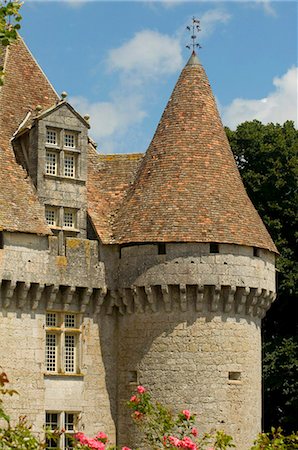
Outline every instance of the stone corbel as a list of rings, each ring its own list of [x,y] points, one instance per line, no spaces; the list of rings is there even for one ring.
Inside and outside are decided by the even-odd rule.
[[[216,312],[219,310],[220,298],[221,290],[221,286],[217,285],[211,287],[211,310],[212,312]]]
[[[187,299],[186,284],[181,284],[179,285],[180,301],[180,307],[182,312],[185,312],[187,309]]]
[[[32,294],[31,295],[32,302],[31,304],[32,310],[36,310],[38,307],[43,293],[45,288],[45,285],[43,284],[35,284],[37,285],[33,285],[33,286],[31,289]]]
[[[144,307],[142,303],[142,300],[141,295],[139,291],[140,288],[137,286],[132,286],[132,292],[135,308],[135,312],[143,313],[144,311]]]
[[[30,289],[31,283],[29,282],[20,282],[22,283],[18,283],[18,308],[23,308],[25,305],[28,297],[28,293]]]
[[[107,288],[105,287],[101,289],[97,289],[95,292],[94,300],[94,312],[96,315],[100,313],[100,310],[105,298],[107,294]]]
[[[86,309],[90,302],[91,296],[93,292],[93,288],[84,288],[84,289],[81,294],[80,305],[80,312],[85,313]]]
[[[48,310],[54,309],[53,308],[53,306],[56,300],[58,292],[59,292],[59,286],[57,285],[48,285],[46,286],[47,304],[46,306]]]
[[[203,310],[204,291],[204,285],[199,285],[197,286],[196,299],[196,305],[195,305],[197,313],[198,312],[202,312]]]
[[[272,294],[274,297],[274,293],[268,290],[262,289],[262,292],[258,299],[258,301],[255,307],[255,315],[256,315],[262,319],[265,315],[272,301],[271,302]]]
[[[68,311],[72,302],[74,294],[76,290],[76,287],[74,286],[67,286],[65,290],[62,293],[62,299],[63,309],[64,311]]]
[[[250,288],[246,287],[241,287],[237,289],[236,293],[235,312],[236,313],[240,314],[245,312],[245,306],[250,292]]]
[[[113,290],[111,291],[110,292],[109,301],[107,310],[107,314],[112,314],[114,305],[116,307],[117,307],[120,313],[120,314],[124,315],[124,309],[119,295],[117,291]]]
[[[166,312],[170,312],[171,310],[171,301],[169,291],[169,286],[167,285],[161,285],[161,290]]]
[[[9,280],[4,286],[3,302],[3,306],[6,308],[8,308],[9,307],[15,291],[16,287],[16,281],[12,280]]]
[[[263,291],[259,288],[251,288],[248,297],[246,304],[246,314],[253,316],[255,315],[255,307],[258,302],[258,298],[261,296],[262,292]]]
[[[156,296],[154,290],[151,286],[145,286],[145,291],[149,305],[150,305],[152,311],[155,312],[157,311]]]
[[[228,286],[228,290],[224,305],[224,312],[227,313],[231,311],[235,300],[236,286]]]

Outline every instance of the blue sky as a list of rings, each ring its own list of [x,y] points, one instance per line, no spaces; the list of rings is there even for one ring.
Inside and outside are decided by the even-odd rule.
[[[90,135],[98,143],[99,151],[104,153],[141,152],[145,151],[152,137],[158,122],[181,70],[191,53],[185,46],[190,40],[185,28],[194,15],[201,20],[200,45],[199,56],[210,80],[225,125],[235,128],[238,123],[256,118],[265,123],[272,122],[282,123],[288,119],[297,121],[297,2],[260,0],[247,2],[243,1],[192,2],[167,0],[153,1],[84,1],[74,0],[60,1],[26,0],[22,10],[23,17],[21,35],[58,93],[66,90],[69,100],[79,112],[90,115],[91,128]]]

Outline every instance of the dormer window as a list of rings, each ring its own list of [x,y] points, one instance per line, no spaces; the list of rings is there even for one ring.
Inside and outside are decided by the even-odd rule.
[[[46,144],[55,145],[59,144],[58,143],[57,132],[56,130],[47,129],[46,134]]]
[[[75,157],[74,155],[65,153],[64,158],[64,176],[67,177],[74,178],[75,176]]]
[[[56,152],[48,151],[46,151],[46,174],[51,175],[57,175],[58,171],[58,156]]]
[[[76,137],[74,133],[65,132],[64,137],[64,146],[68,148],[75,148],[76,146]]]

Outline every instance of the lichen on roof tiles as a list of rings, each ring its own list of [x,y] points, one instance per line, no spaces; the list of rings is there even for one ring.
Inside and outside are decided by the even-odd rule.
[[[221,122],[206,73],[196,56],[192,55],[181,74],[163,114],[154,136],[142,161],[135,179],[122,203],[113,228],[115,240],[120,243],[143,242],[219,242],[260,247],[275,251],[276,248],[262,221],[247,195]]]
[[[42,234],[51,234],[45,221],[43,208],[38,199],[33,185],[26,172],[16,163],[10,140],[29,111],[31,111],[39,104],[46,108],[52,105],[57,99],[57,95],[20,37],[15,43],[6,49],[5,70],[5,82],[0,92],[0,222],[0,226],[5,230],[27,232]]]

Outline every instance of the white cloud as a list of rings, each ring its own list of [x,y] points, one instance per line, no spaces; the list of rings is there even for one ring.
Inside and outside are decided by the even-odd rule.
[[[91,131],[90,134],[100,145],[104,152],[109,152],[120,151],[117,147],[119,141],[125,141],[125,137],[132,127],[140,123],[147,115],[142,106],[142,97],[135,95],[131,95],[128,97],[116,97],[108,102],[89,102],[86,98],[78,96],[70,99],[71,105],[83,115],[88,114],[90,118]],[[125,151],[129,152],[130,148]]]
[[[164,75],[168,75],[174,73],[182,67],[183,60],[181,46],[178,39],[152,30],[144,30],[135,34],[133,38],[125,43],[120,47],[110,50],[108,57],[108,66],[110,70],[117,70],[129,76],[131,80],[139,83],[152,78],[157,78]]]
[[[203,37],[207,37],[211,35],[213,33],[215,29],[218,24],[225,24],[231,19],[231,15],[224,11],[224,10],[216,8],[217,9],[212,9],[205,12],[200,18],[201,29],[200,36]]]
[[[241,122],[257,119],[264,123],[283,123],[287,120],[293,120],[298,127],[297,107],[298,67],[291,67],[281,78],[275,77],[272,82],[275,88],[267,97],[260,99],[248,99],[238,98],[232,101],[230,105],[221,108],[223,115],[223,123],[233,129]]]
[[[272,1],[270,0],[255,0],[257,4],[259,4],[263,7],[265,14],[266,14],[270,16],[277,16],[277,14],[275,10],[272,5]]]

